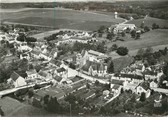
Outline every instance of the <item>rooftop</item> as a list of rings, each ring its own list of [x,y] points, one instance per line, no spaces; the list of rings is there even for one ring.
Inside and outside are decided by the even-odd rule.
[[[18,73],[14,72],[13,72],[10,77],[12,80],[16,81],[20,76]]]
[[[35,69],[31,69],[28,71],[26,71],[27,75],[37,74],[36,70]]]
[[[99,56],[104,55],[104,54],[97,51],[91,50],[90,51],[89,49],[88,54],[91,54],[95,56]]]
[[[123,85],[124,81],[120,80],[112,79],[111,82],[112,84]]]

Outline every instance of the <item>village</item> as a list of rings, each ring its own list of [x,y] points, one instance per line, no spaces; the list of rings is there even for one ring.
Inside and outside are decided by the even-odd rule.
[[[146,60],[134,60],[133,57],[128,55],[124,56],[120,56],[115,59],[110,55],[100,51],[96,51],[99,46],[102,51],[101,45],[103,42],[97,38],[96,32],[79,31],[69,30],[60,30],[56,33],[48,36],[43,39],[37,39],[32,36],[28,37],[23,29],[19,28],[9,29],[8,33],[1,31],[0,34],[0,40],[2,48],[2,55],[0,59],[1,63],[6,66],[4,68],[5,70],[8,66],[13,68],[9,71],[10,77],[1,82],[0,87],[0,101],[2,102],[1,109],[5,115],[9,114],[9,107],[5,107],[5,102],[8,104],[12,94],[15,99],[38,108],[50,109],[50,111],[57,112],[63,108],[69,113],[69,107],[70,109],[70,114],[74,113],[77,114],[86,114],[103,110],[101,108],[107,106],[126,92],[131,95],[135,95],[136,102],[144,101],[149,98],[155,93],[158,95],[153,100],[153,106],[159,106],[163,100],[168,99],[168,79],[166,79],[168,71],[168,64],[161,60],[154,65],[146,64]],[[119,33],[121,37],[123,31],[130,30],[136,30],[136,35],[138,35],[142,30],[136,28],[135,24],[119,24],[109,27],[109,31],[114,31],[114,35]],[[146,114],[139,112],[133,112],[134,115],[144,116]],[[127,113],[132,112],[126,109],[123,112]],[[165,49],[165,55],[167,56],[168,51]],[[53,107],[58,108],[55,110],[50,108]],[[78,43],[82,46],[77,47]],[[92,49],[95,45],[96,49]],[[75,109],[79,107],[79,111]],[[54,106],[50,103],[56,104]]]

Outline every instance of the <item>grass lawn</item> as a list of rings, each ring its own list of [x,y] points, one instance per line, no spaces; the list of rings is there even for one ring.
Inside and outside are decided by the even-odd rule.
[[[153,23],[155,23],[159,25],[160,27],[164,27],[164,26],[168,27],[168,20],[159,19],[157,18],[148,17],[145,19],[141,19],[133,20],[126,23],[130,24],[128,23],[134,24],[138,27],[140,27],[141,24],[144,20],[145,26],[147,26],[151,27]]]

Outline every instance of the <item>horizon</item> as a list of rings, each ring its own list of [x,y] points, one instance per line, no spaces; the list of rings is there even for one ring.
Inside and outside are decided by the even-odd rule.
[[[127,2],[132,1],[145,1],[149,2],[156,1],[168,1],[168,0],[32,0],[34,1],[26,0],[0,0],[0,3],[29,3],[44,2],[92,2],[90,1],[97,2],[114,2],[121,1],[126,2],[129,1]]]

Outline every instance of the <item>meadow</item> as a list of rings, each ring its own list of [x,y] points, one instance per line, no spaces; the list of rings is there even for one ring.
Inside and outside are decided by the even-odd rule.
[[[63,9],[55,8],[45,9],[39,8],[37,9],[33,9],[16,12],[2,12],[0,13],[1,17],[0,19],[3,21],[14,22],[14,23],[29,24],[45,26],[48,26],[56,28],[67,28],[71,29],[88,30],[92,30],[90,31],[97,30],[100,26],[104,25],[105,26],[110,26],[114,24],[123,22],[125,20],[121,19],[114,19],[114,14],[108,15],[97,13],[86,11],[79,11],[68,9]]]
[[[157,50],[165,48],[163,47],[168,47],[168,30],[166,29],[159,29],[155,30],[152,30],[141,35],[140,39],[136,40],[132,39],[131,36],[128,40],[127,37],[127,35],[125,41],[122,41],[112,42],[107,45],[109,47],[111,47],[111,45],[116,44],[119,46],[123,46],[128,48],[129,50],[129,54],[131,55],[135,55],[139,49],[144,48],[151,47],[155,49],[153,50]],[[118,56],[114,54],[114,53],[113,51],[110,55],[115,56],[113,57],[117,56],[118,58]]]
[[[152,27],[152,24],[155,23],[157,24],[161,27],[168,27],[168,20],[159,19],[157,18],[148,17],[145,19],[141,19],[133,20],[126,23],[130,24],[128,23],[132,24],[132,23],[136,25],[138,27],[140,27],[143,21],[144,21],[144,25],[150,27]]]

